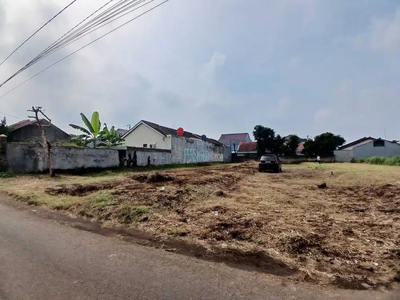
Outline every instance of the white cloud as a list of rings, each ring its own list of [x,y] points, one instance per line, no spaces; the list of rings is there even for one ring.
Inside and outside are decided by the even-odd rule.
[[[323,108],[325,109],[320,109],[315,112],[314,116],[314,120],[317,124],[318,123],[322,121],[326,121],[329,118],[331,114],[331,110],[329,109]]]
[[[369,29],[365,32],[355,37],[353,41],[356,47],[363,47],[367,46],[374,50],[383,52],[387,54],[394,54],[399,52],[400,48],[400,7],[398,7],[394,14],[383,18],[374,18],[371,22]]]

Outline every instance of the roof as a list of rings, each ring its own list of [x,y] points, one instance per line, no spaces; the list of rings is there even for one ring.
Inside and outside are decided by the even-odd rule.
[[[374,141],[378,139],[370,137],[369,137],[365,137],[361,138],[357,140],[347,144],[343,145],[337,148],[340,150],[344,150],[344,149],[352,147],[358,144],[360,144],[370,140]]]
[[[300,152],[304,149],[304,146],[305,142],[301,142],[301,144],[300,142],[297,148],[297,151]]]
[[[233,133],[229,134],[221,134],[219,141],[226,140],[235,140],[246,141],[249,134],[247,133]]]
[[[27,119],[29,120],[24,120],[16,123],[9,126],[10,131],[14,131],[22,128],[28,126],[35,124],[36,124],[36,120],[31,120]],[[45,125],[49,123],[49,122],[44,119],[40,119],[40,123]]]
[[[145,124],[162,134],[166,136],[169,135],[177,136],[177,129],[175,129],[167,127],[151,122],[143,120],[140,121],[140,122],[131,129],[125,133],[123,137],[125,137],[131,132],[135,129],[141,124]],[[199,135],[186,131],[185,130],[183,136],[187,138],[201,139],[201,135]],[[214,139],[207,138],[207,142],[209,142],[219,146],[222,146],[223,144],[219,142]]]
[[[241,142],[238,147],[237,153],[238,152],[250,152],[257,151],[257,142]]]
[[[119,128],[115,131],[121,136],[125,135],[125,134],[129,131],[125,129],[121,129]]]

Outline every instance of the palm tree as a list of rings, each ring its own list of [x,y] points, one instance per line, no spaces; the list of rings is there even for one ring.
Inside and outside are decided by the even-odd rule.
[[[80,143],[86,146],[91,143],[92,143],[95,149],[97,145],[97,141],[101,132],[101,123],[99,118],[99,114],[97,111],[93,112],[92,117],[90,123],[86,116],[82,113],[80,113],[82,120],[86,126],[86,128],[76,125],[72,124],[68,125],[75,129],[82,131],[84,134],[78,135],[77,139]]]

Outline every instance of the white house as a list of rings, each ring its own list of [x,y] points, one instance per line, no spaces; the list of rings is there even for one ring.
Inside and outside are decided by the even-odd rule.
[[[169,151],[171,158],[163,158],[164,162],[159,162],[155,161],[154,164],[172,164],[189,163],[212,162],[221,162],[230,160],[230,153],[229,148],[225,148],[223,144],[213,139],[206,138],[204,135],[202,136],[185,131],[179,137],[176,129],[163,126],[144,120],[142,120],[122,136],[125,140],[125,144],[130,152],[134,151],[142,153],[145,148],[147,152],[162,151]]]
[[[370,137],[365,137],[350,143],[342,146],[337,150],[334,151],[335,161],[340,162],[350,162],[358,159],[372,157],[376,156],[381,157],[389,157],[393,156],[400,155],[400,143],[390,141],[382,139],[378,139]]]

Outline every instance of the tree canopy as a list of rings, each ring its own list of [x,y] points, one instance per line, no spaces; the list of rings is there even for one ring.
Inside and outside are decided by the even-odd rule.
[[[253,135],[257,143],[257,150],[259,155],[266,153],[273,153],[278,155],[293,156],[297,156],[297,150],[301,140],[298,136],[294,134],[290,135],[285,138],[276,133],[274,129],[260,125],[254,126]],[[301,153],[310,156],[316,156],[318,155],[323,157],[332,156],[337,147],[342,145],[346,142],[344,138],[329,132],[318,135],[313,139],[308,139],[304,144],[304,148]]]
[[[3,117],[3,119],[1,119],[0,124],[0,134],[4,134],[4,135],[8,136],[8,135],[10,131],[7,125],[7,122],[6,117]]]
[[[333,156],[334,152],[337,148],[337,147],[342,145],[346,142],[344,138],[339,135],[335,135],[329,132],[326,132],[315,137],[314,140],[310,139],[306,141],[304,145],[303,154],[310,156],[314,156],[318,155],[324,157]]]

